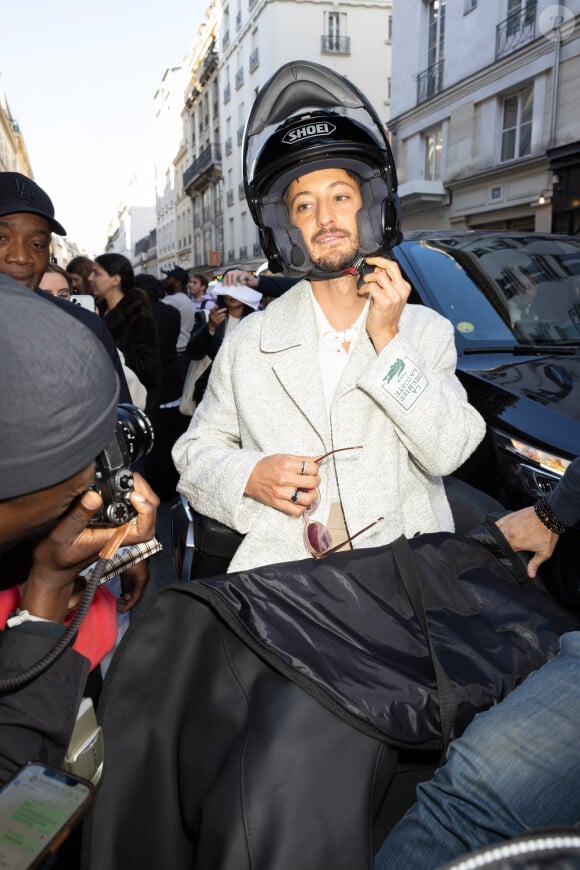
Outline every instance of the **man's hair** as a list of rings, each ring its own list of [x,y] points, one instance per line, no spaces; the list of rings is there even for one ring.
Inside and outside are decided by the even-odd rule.
[[[192,275],[192,279],[197,279],[204,287],[204,289],[207,289],[209,284],[207,277],[202,273],[195,273]]]

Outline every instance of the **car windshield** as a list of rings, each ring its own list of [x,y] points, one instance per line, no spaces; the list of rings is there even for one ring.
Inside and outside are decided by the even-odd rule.
[[[478,235],[418,240],[405,245],[405,252],[437,307],[453,324],[468,346],[506,346],[510,344],[543,344],[556,345],[580,342],[580,241],[566,238],[528,235],[504,236],[477,234]]]

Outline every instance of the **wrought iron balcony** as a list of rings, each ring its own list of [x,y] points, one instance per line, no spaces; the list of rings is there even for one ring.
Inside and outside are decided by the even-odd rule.
[[[330,35],[323,35],[321,38],[321,51],[329,53],[350,54],[350,37]]]
[[[220,143],[212,143],[201,152],[199,156],[186,170],[183,175],[183,184],[185,192],[189,195],[196,191],[202,190],[212,181],[218,180],[222,176],[221,151]]]
[[[536,8],[538,3],[534,2],[526,2],[525,7],[511,14],[496,27],[496,47],[495,56],[496,60],[520,48],[535,39]]]
[[[440,92],[443,88],[443,83],[444,61],[442,60],[418,74],[417,80],[417,104],[421,103],[431,98]]]

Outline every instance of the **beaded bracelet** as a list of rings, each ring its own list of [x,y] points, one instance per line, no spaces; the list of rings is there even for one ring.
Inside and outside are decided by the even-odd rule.
[[[552,532],[556,534],[562,534],[568,527],[558,519],[552,510],[546,498],[542,496],[534,505],[535,512],[539,520]]]

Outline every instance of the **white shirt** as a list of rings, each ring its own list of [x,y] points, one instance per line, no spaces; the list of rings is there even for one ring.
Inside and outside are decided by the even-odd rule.
[[[320,305],[311,290],[311,297],[316,326],[319,339],[319,362],[327,414],[330,415],[330,409],[337,386],[347,362],[349,353],[361,330],[365,328],[366,320],[370,304],[369,298],[355,323],[348,329],[338,332],[330,325]],[[331,502],[339,501],[338,489],[335,474],[330,474],[329,479]],[[316,519],[326,523],[328,517],[328,509],[324,511],[319,509],[316,514]],[[344,350],[343,343],[349,343],[349,350]],[[350,445],[337,444],[333,447],[342,447]]]
[[[357,339],[360,332],[364,328],[370,304],[369,298],[356,321],[349,329],[338,332],[330,325],[320,305],[311,290],[311,297],[316,326],[319,338],[319,359],[326,407],[329,412],[337,386],[348,359],[348,352],[343,348],[343,343],[349,343],[349,350]]]
[[[196,307],[190,298],[183,292],[178,292],[173,294],[169,294],[164,297],[162,301],[178,310],[180,314],[180,330],[176,346],[177,352],[181,352],[185,351],[187,345],[195,322]]]

